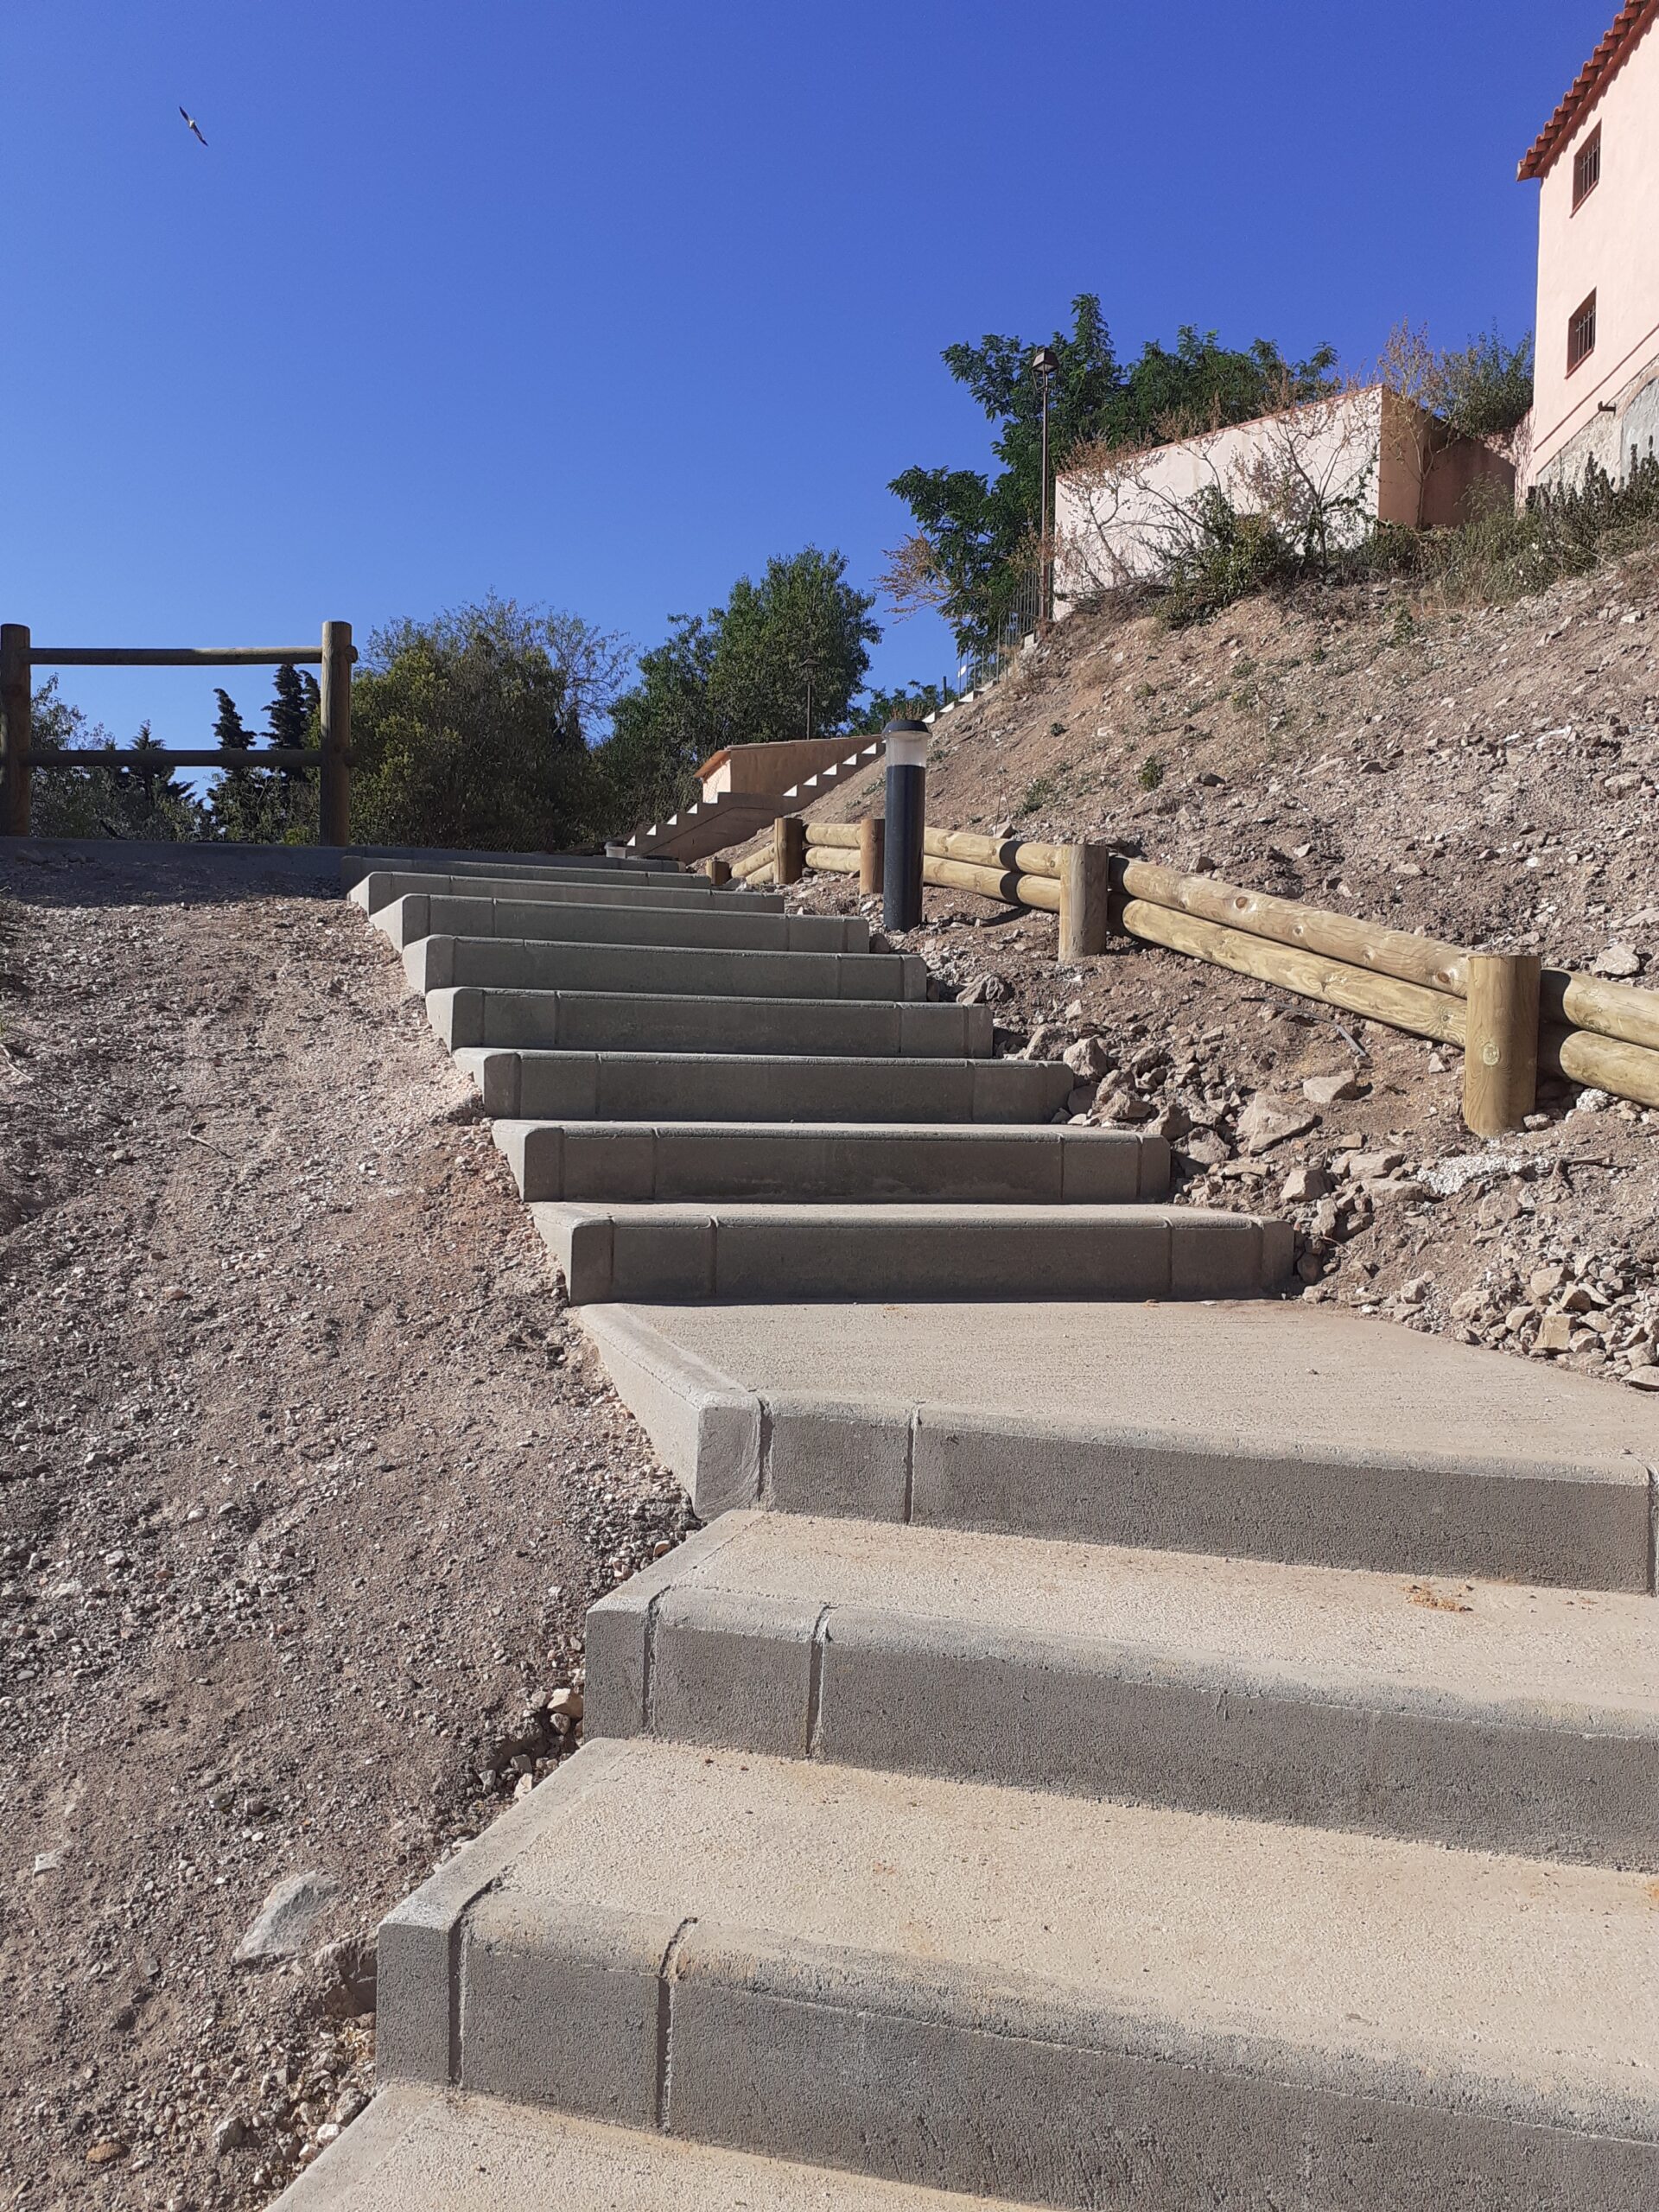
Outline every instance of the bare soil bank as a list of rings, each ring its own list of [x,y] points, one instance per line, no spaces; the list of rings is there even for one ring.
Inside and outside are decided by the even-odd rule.
[[[517,1787],[517,1771],[570,1743],[526,1699],[580,1679],[579,1622],[588,1602],[684,1527],[683,1503],[563,1316],[539,1245],[467,1095],[384,944],[355,910],[252,869],[232,899],[215,855],[181,853],[162,880],[113,849],[96,861],[0,861],[0,1785],[5,1807],[0,1869],[0,2202],[154,2207],[260,2204],[362,2098],[372,2055],[371,1999],[349,1946]],[[315,1870],[340,1885],[291,1966],[232,1967],[238,1940],[278,1878]]]
[[[1659,556],[1649,554],[1505,608],[1446,611],[1390,586],[1243,603],[1198,628],[1171,632],[1147,613],[1075,615],[988,695],[936,724],[929,772],[930,822],[1039,839],[1104,838],[1159,861],[1458,943],[1539,949],[1552,963],[1596,966],[1659,988]],[[1092,1037],[1073,1105],[1092,1117],[1162,1128],[1176,1145],[1186,1196],[1287,1213],[1302,1230],[1305,1294],[1651,1387],[1659,1376],[1659,1116],[1564,1084],[1546,1084],[1535,1128],[1484,1147],[1459,1122],[1460,1056],[1176,955],[1132,945],[1068,972],[1056,969],[1054,919],[931,889],[912,948],[927,952],[954,987],[992,998],[1007,1049],[1057,1057]],[[812,811],[848,820],[880,804],[879,770]],[[806,906],[852,905],[847,879],[818,877],[802,887]],[[1345,1074],[1358,1095],[1314,1105],[1303,1083]],[[1266,1126],[1306,1116],[1307,1126],[1262,1142]]]

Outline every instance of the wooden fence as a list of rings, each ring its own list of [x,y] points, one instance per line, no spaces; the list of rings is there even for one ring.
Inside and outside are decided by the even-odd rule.
[[[1545,965],[1534,955],[1484,953],[1114,854],[1102,844],[1042,844],[929,828],[925,839],[924,881],[1060,915],[1060,959],[1101,952],[1113,938],[1135,939],[1211,963],[1372,1020],[1465,1050],[1464,1118],[1481,1135],[1513,1129],[1534,1107],[1539,1071],[1659,1108],[1659,993]],[[868,824],[802,823],[775,824],[773,843],[733,863],[732,876],[752,884],[798,880],[800,869],[856,874],[872,842]],[[861,887],[874,890],[866,859]]]
[[[0,772],[0,835],[27,836],[30,832],[32,775],[35,772],[100,766],[143,773],[183,768],[320,770],[319,842],[340,847],[349,842],[349,782],[352,667],[356,658],[349,622],[324,622],[319,648],[129,648],[35,646],[27,626],[0,624],[0,722],[4,750]],[[35,753],[32,744],[31,669],[40,666],[232,666],[311,664],[320,665],[321,741],[318,747],[205,748],[152,748],[141,753],[114,747]]]

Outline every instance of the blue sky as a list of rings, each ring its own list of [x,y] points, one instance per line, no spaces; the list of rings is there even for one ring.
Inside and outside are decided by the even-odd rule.
[[[809,542],[841,547],[867,583],[907,520],[884,486],[906,463],[981,461],[987,428],[938,359],[947,342],[994,330],[1046,336],[1079,290],[1098,290],[1122,352],[1186,322],[1368,359],[1402,316],[1446,343],[1531,322],[1535,188],[1515,182],[1515,163],[1616,11],[1614,0],[1398,0],[1387,8],[971,0],[268,0],[263,6],[10,0],[7,124],[0,148],[6,341],[0,352],[0,609],[44,643],[289,643],[340,615],[359,630],[495,591],[569,607],[650,645],[671,613],[716,601],[734,575]],[[211,687],[194,674],[69,671],[64,686],[124,739],[146,714],[167,742],[207,742]],[[887,683],[940,676],[952,659],[941,625],[890,625],[874,671]],[[270,689],[263,671],[232,683],[253,721]]]

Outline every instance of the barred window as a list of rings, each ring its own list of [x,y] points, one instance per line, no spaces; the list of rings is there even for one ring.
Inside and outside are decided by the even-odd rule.
[[[1601,172],[1601,129],[1599,124],[1579,149],[1574,158],[1573,205],[1575,211],[1599,183]]]
[[[1567,369],[1570,375],[1595,348],[1597,331],[1597,295],[1593,291],[1569,317],[1567,344]]]

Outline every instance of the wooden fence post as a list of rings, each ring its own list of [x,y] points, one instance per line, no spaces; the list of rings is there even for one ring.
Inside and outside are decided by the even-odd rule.
[[[799,883],[804,872],[806,843],[806,827],[804,818],[798,816],[785,816],[775,818],[773,824],[773,859],[776,884],[781,888]]]
[[[1464,1120],[1472,1133],[1493,1137],[1519,1128],[1535,1105],[1539,1034],[1541,962],[1539,956],[1476,954],[1469,956],[1464,1081]]]
[[[1088,842],[1063,847],[1060,852],[1058,957],[1061,962],[1072,962],[1104,952],[1109,938],[1109,851],[1103,842]]]
[[[858,823],[859,891],[861,896],[880,896],[883,891],[885,860],[885,817],[870,816],[865,817]]]
[[[20,624],[0,624],[0,724],[3,725],[4,753],[0,766],[0,834],[20,836],[30,834],[31,683],[29,658],[30,630]]]
[[[319,803],[319,842],[325,846],[343,846],[349,842],[349,762],[352,669],[355,656],[349,622],[328,620],[322,625],[321,684],[321,761]]]
[[[730,881],[732,872],[729,863],[718,855],[711,855],[703,861],[703,873],[713,887],[717,888],[724,887]]]

